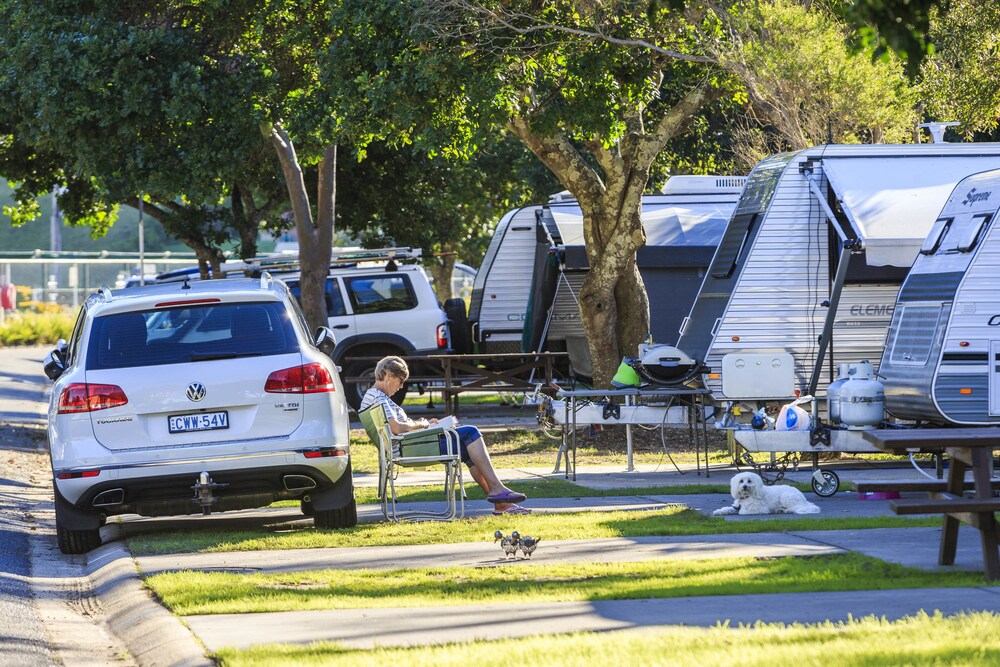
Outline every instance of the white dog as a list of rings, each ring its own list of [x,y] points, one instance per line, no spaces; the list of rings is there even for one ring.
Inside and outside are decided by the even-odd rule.
[[[802,492],[792,486],[766,486],[760,476],[751,472],[743,472],[734,476],[731,481],[731,494],[734,500],[733,505],[714,510],[713,514],[720,515],[741,514],[739,515],[788,513],[797,514],[813,514],[821,511],[818,506],[806,500]]]

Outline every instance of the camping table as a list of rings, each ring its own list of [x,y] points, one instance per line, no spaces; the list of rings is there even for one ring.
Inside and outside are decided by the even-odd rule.
[[[565,455],[565,478],[576,480],[577,413],[582,401],[622,398],[625,404],[620,407],[621,418],[615,419],[611,418],[600,421],[604,425],[624,425],[626,429],[627,461],[626,472],[634,472],[632,426],[636,424],[654,424],[648,417],[643,418],[640,411],[630,409],[652,399],[677,399],[678,404],[688,407],[689,440],[694,444],[697,474],[701,475],[700,452],[704,449],[706,478],[708,474],[708,441],[704,407],[704,398],[710,394],[708,389],[664,388],[632,388],[608,390],[560,390],[556,396],[564,400],[565,418],[562,439],[556,465],[558,471],[559,456]],[[664,427],[662,420],[655,424]]]
[[[926,450],[945,450],[949,459],[948,480],[932,484],[921,482],[913,487],[931,491],[929,498],[890,501],[890,508],[898,514],[943,513],[943,520],[938,563],[942,565],[954,565],[960,521],[979,529],[985,572],[987,580],[1000,580],[1000,553],[998,549],[997,523],[994,512],[1000,511],[1000,499],[994,498],[992,488],[992,451],[1000,446],[1000,427],[980,427],[976,428],[941,428],[885,429],[863,432],[864,438],[883,451],[899,454],[905,454]],[[971,498],[964,497],[965,475],[969,469],[972,474],[973,489]]]

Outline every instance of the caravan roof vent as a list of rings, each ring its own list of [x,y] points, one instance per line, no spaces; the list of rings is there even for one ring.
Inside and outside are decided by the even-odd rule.
[[[748,177],[738,176],[713,176],[679,175],[670,177],[661,190],[662,194],[708,194],[737,193],[741,192]]]
[[[550,195],[549,200],[550,203],[557,203],[571,201],[575,201],[575,198],[569,190],[565,190],[560,192]]]
[[[930,122],[918,124],[918,127],[927,129],[932,139],[932,143],[947,143],[944,139],[944,133],[947,127],[959,125],[961,123],[955,122]]]

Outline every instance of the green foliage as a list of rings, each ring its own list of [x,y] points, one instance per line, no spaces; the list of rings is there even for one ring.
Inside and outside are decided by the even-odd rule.
[[[921,88],[929,120],[959,121],[960,131],[967,139],[977,132],[992,132],[997,128],[1000,117],[1000,70],[997,66],[1000,52],[1000,7],[995,3],[973,2],[969,0],[952,0],[950,8],[934,11],[932,15],[930,38],[935,45],[935,50],[924,62],[921,69]]]
[[[74,318],[72,314],[65,312],[41,312],[19,311],[6,314],[3,322],[0,326],[0,346],[39,345],[54,345],[60,338],[69,339],[74,323]]]
[[[760,126],[742,126],[741,131],[749,166],[771,153],[825,143],[903,143],[910,139],[916,119],[916,90],[907,83],[900,60],[891,54],[882,59],[873,59],[873,47],[849,49],[849,28],[818,4],[807,8],[793,0],[765,0],[737,5],[730,16],[739,38],[721,46],[722,57],[739,75],[749,94],[749,100],[765,122]]]

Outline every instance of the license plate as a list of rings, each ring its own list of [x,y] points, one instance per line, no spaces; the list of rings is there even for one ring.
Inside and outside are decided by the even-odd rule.
[[[179,415],[168,416],[168,429],[170,433],[176,433],[211,430],[226,429],[229,427],[228,418],[228,413],[225,411]]]

